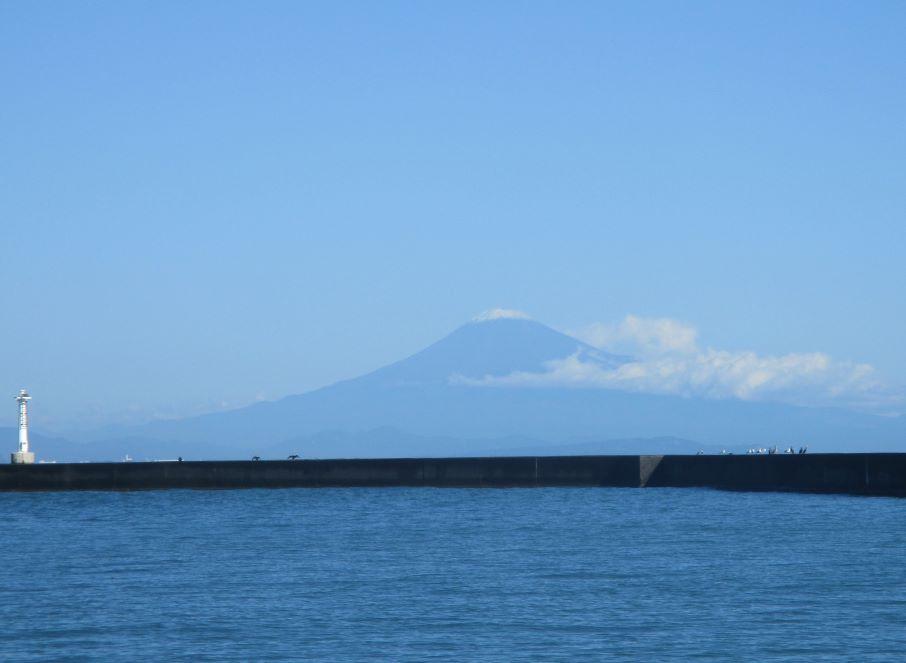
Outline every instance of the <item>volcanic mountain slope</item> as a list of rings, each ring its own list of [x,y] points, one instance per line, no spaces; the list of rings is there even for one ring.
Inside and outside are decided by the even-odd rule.
[[[171,456],[178,449],[185,458],[267,456],[291,448],[310,456],[456,455],[485,452],[505,446],[536,449],[548,445],[587,445],[592,441],[652,438],[694,440],[690,445],[737,448],[752,445],[808,444],[818,450],[906,449],[904,421],[828,408],[805,408],[790,405],[642,394],[595,388],[490,386],[484,378],[544,372],[551,362],[573,356],[609,369],[632,359],[608,354],[532,320],[504,318],[470,323],[418,353],[366,375],[307,393],[226,412],[124,429],[104,436],[103,446],[136,456],[134,448],[153,455],[157,448]]]
[[[627,362],[630,358],[607,353],[537,322],[525,319],[500,318],[492,320],[473,322],[461,327],[436,343],[410,357],[377,370],[354,381],[359,383],[386,388],[410,386],[448,385],[461,379],[478,380],[490,376],[500,377],[519,372],[543,372],[548,362],[576,354],[582,361],[595,363],[605,368],[613,368]]]

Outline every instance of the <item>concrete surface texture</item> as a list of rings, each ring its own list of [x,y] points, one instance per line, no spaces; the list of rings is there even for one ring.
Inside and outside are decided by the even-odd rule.
[[[531,487],[554,486],[661,487],[703,487],[733,490],[790,491],[906,496],[906,453],[870,453],[866,454],[598,456],[367,459],[320,460],[85,463],[18,465],[0,465],[0,491],[100,490],[135,490],[181,488],[214,489],[218,488],[420,486],[445,487]]]

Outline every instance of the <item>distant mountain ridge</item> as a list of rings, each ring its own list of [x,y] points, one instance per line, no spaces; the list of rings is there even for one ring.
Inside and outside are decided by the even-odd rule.
[[[389,387],[413,385],[448,384],[453,377],[479,379],[489,376],[504,376],[519,372],[542,372],[547,362],[577,354],[587,361],[593,362],[607,368],[613,368],[630,361],[629,357],[610,354],[532,320],[503,318],[471,323],[461,327],[439,341],[411,356],[356,379],[356,381],[370,385],[377,384]]]
[[[118,457],[142,447],[143,453],[190,458],[245,458],[255,454],[264,456],[294,448],[312,456],[468,455],[498,448],[500,439],[513,441],[512,448],[538,449],[584,441],[678,439],[708,448],[808,444],[820,450],[906,450],[906,426],[902,419],[881,417],[830,408],[809,408],[773,403],[699,399],[588,388],[481,386],[481,378],[506,376],[516,372],[543,372],[549,362],[574,355],[611,369],[632,359],[607,353],[532,320],[505,318],[468,323],[420,352],[368,374],[309,392],[226,412],[124,428],[80,439],[87,454],[90,449],[119,450]]]

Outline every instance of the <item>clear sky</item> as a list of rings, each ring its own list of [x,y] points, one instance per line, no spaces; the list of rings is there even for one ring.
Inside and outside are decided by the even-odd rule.
[[[678,319],[695,326],[704,345],[774,354],[821,351],[841,360],[870,363],[894,383],[906,382],[906,2],[664,3],[20,2],[0,1],[0,321],[0,390],[11,397],[0,425],[15,424],[12,394],[22,385],[33,389],[35,410],[56,426],[193,412],[295,393],[355,375],[416,351],[487,308],[516,308],[562,330],[618,321],[629,315]]]

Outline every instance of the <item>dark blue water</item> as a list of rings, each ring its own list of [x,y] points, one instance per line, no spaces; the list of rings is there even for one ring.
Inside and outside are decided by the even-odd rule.
[[[0,660],[62,659],[151,660],[538,660],[695,658],[717,660],[904,660],[906,648],[906,501],[891,499],[659,489],[523,489],[501,490],[429,489],[275,490],[25,494],[1,494],[3,568],[0,579]]]

